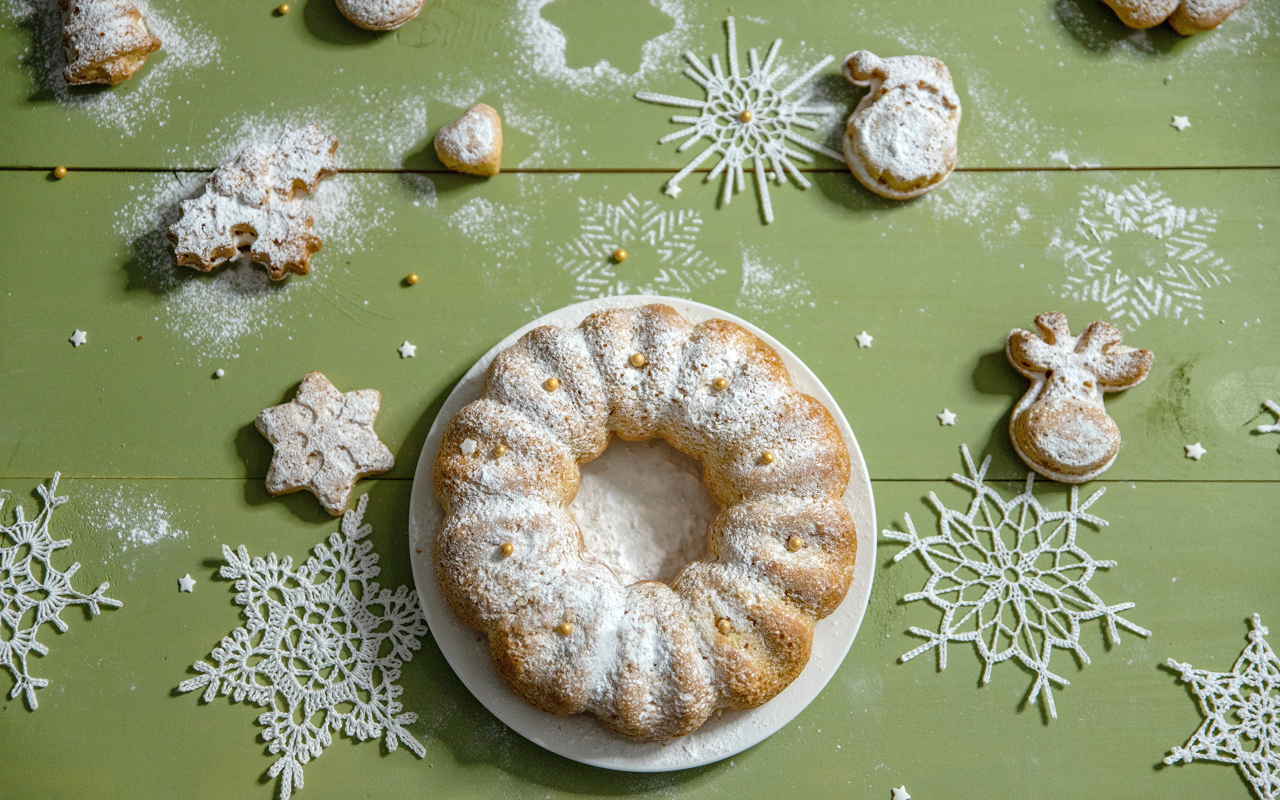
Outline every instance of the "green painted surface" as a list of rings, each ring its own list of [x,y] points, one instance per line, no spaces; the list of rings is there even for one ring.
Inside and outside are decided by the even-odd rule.
[[[56,470],[71,501],[55,515],[54,536],[74,539],[54,563],[82,562],[78,586],[108,580],[124,607],[91,619],[71,608],[67,633],[41,632],[51,651],[32,670],[50,681],[34,714],[12,699],[0,704],[0,797],[273,797],[254,708],[172,692],[239,619],[230,584],[216,577],[222,543],[299,558],[337,526],[306,493],[272,500],[262,485],[271,450],[251,425],[259,409],[287,400],[306,371],[320,369],[342,389],[374,387],[384,395],[377,430],[399,461],[387,478],[364,483],[384,584],[412,583],[405,552],[409,480],[434,413],[460,375],[497,340],[533,317],[586,296],[647,285],[719,306],[765,327],[816,370],[852,422],[874,480],[880,527],[934,529],[928,492],[959,508],[969,495],[945,479],[961,468],[959,445],[992,457],[992,477],[1018,482],[1025,474],[1005,435],[1008,412],[1026,387],[1001,354],[1006,332],[1055,307],[1074,323],[1138,312],[1139,294],[1156,307],[1125,338],[1157,354],[1149,381],[1106,402],[1126,441],[1095,510],[1112,525],[1080,534],[1091,555],[1119,562],[1091,584],[1107,602],[1136,602],[1128,618],[1154,632],[1107,648],[1096,624],[1081,638],[1094,663],[1080,670],[1061,652],[1054,663],[1072,683],[1057,692],[1058,721],[1021,705],[1030,674],[1004,663],[984,689],[973,651],[955,646],[945,673],[930,655],[902,665],[896,659],[917,644],[908,627],[937,628],[938,612],[899,599],[924,585],[926,570],[914,557],[890,566],[899,545],[882,540],[873,595],[859,639],[823,696],[776,736],[727,762],[677,774],[646,776],[599,771],[552,756],[507,730],[464,690],[428,636],[401,680],[427,758],[338,741],[309,766],[300,797],[825,796],[883,798],[904,782],[915,797],[1242,797],[1249,789],[1231,767],[1158,765],[1200,722],[1192,697],[1161,664],[1168,657],[1226,670],[1243,647],[1250,613],[1280,625],[1275,530],[1280,436],[1256,435],[1264,399],[1280,400],[1278,309],[1280,7],[1258,0],[1217,32],[1185,41],[1164,28],[1134,36],[1093,0],[853,3],[734,1],[741,49],[781,38],[792,68],[855,49],[936,54],[952,67],[965,108],[959,173],[932,196],[907,204],[879,200],[822,158],[811,189],[773,187],[774,225],[763,226],[752,183],[727,206],[693,175],[677,200],[661,195],[663,181],[690,156],[658,144],[672,110],[633,100],[636,89],[695,96],[679,52],[723,53],[725,4],[674,2],[679,22],[645,1],[555,0],[540,15],[565,33],[568,68],[610,60],[625,76],[557,80],[522,35],[516,3],[431,0],[420,17],[391,35],[363,34],[345,23],[328,0],[300,0],[286,18],[271,15],[272,2],[152,0],[180,36],[217,45],[155,59],[99,109],[62,106],[19,59],[43,35],[0,14],[0,166],[211,168],[252,134],[316,117],[339,134],[347,167],[439,171],[429,137],[471,100],[493,103],[506,117],[506,169],[558,169],[568,174],[504,174],[486,181],[449,174],[344,174],[328,180],[315,207],[324,244],[309,275],[263,291],[252,268],[202,275],[172,266],[159,219],[202,180],[202,173],[76,171],[58,183],[39,171],[0,169],[0,485],[4,519]],[[624,238],[628,261],[611,268],[590,227],[618,213],[668,215],[661,236]],[[1066,289],[1086,263],[1130,287],[1105,302]],[[830,66],[817,81],[843,118],[858,96]],[[646,62],[642,45],[674,28],[682,42]],[[677,233],[696,250],[675,270],[668,251]],[[1066,491],[1045,482],[1038,491],[1049,508],[1062,508]],[[131,530],[181,534],[129,547]],[[1183,446],[1200,440],[1209,452],[1199,463],[1183,457]],[[175,581],[188,571],[199,580],[194,594],[178,594]],[[959,415],[955,428],[937,424],[944,406]],[[1174,113],[1192,119],[1182,134],[1167,124]],[[419,345],[415,359],[398,357],[403,340]],[[73,329],[88,331],[86,346],[68,344]],[[868,350],[852,338],[864,329],[876,338]],[[1046,170],[1095,163],[1101,171]]]

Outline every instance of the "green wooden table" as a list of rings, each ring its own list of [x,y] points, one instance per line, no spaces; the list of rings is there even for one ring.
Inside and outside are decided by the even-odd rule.
[[[117,89],[68,92],[47,74],[55,36],[43,11],[23,18],[24,0],[7,0],[0,30],[0,243],[0,475],[5,523],[56,470],[70,501],[54,515],[53,535],[74,541],[53,563],[81,562],[78,587],[106,581],[124,606],[91,618],[72,607],[67,632],[41,631],[51,651],[31,664],[48,682],[33,713],[19,699],[0,702],[0,797],[274,797],[255,707],[175,693],[176,686],[240,620],[231,585],[217,577],[223,544],[302,558],[337,526],[308,494],[270,499],[262,483],[272,452],[251,423],[261,409],[287,400],[306,371],[321,370],[343,390],[374,387],[384,396],[376,429],[398,459],[394,471],[363,484],[385,585],[411,584],[405,535],[412,470],[436,411],[460,375],[497,340],[536,315],[609,289],[648,285],[660,274],[668,240],[634,241],[611,283],[585,280],[578,247],[602,217],[660,215],[696,250],[683,292],[764,326],[807,362],[839,400],[867,457],[881,528],[935,527],[929,492],[960,509],[971,495],[949,481],[966,443],[1011,497],[1026,475],[1006,436],[1007,414],[1027,383],[1003,359],[1004,335],[1051,308],[1065,311],[1077,329],[1094,318],[1116,318],[1130,343],[1157,353],[1147,383],[1106,403],[1126,440],[1093,511],[1112,524],[1079,534],[1093,556],[1119,562],[1090,585],[1152,633],[1108,647],[1096,622],[1081,637],[1093,663],[1081,669],[1063,652],[1053,662],[1071,685],[1056,691],[1057,721],[1022,703],[1031,676],[1007,662],[980,688],[981,660],[957,644],[943,672],[931,654],[902,665],[897,658],[920,642],[907,628],[937,629],[938,611],[901,600],[928,576],[916,558],[890,563],[900,545],[883,539],[870,607],[850,654],[819,700],[773,738],[725,762],[674,774],[636,775],[590,768],[551,755],[509,731],[469,695],[428,636],[400,680],[427,757],[338,741],[307,767],[303,797],[819,796],[885,798],[901,783],[917,798],[1249,797],[1249,787],[1230,766],[1160,766],[1201,724],[1193,696],[1162,665],[1167,657],[1225,671],[1243,648],[1251,614],[1280,625],[1280,550],[1274,545],[1280,482],[1280,436],[1252,434],[1280,393],[1280,220],[1280,3],[1259,0],[1215,31],[1187,40],[1163,28],[1135,35],[1096,0],[833,2],[654,0],[431,0],[419,17],[394,33],[373,36],[348,25],[329,0],[301,0],[281,18],[271,2],[150,0],[173,43]],[[964,104],[959,169],[945,186],[915,203],[890,203],[865,192],[838,163],[820,156],[808,170],[813,188],[773,187],[774,224],[763,226],[752,183],[728,206],[694,174],[672,200],[660,188],[693,152],[658,145],[673,110],[634,100],[636,90],[699,97],[680,55],[723,53],[730,9],[743,51],[783,38],[781,56],[794,74],[827,55],[928,53],[948,62]],[[345,173],[326,181],[317,201],[323,246],[311,275],[265,290],[250,267],[207,276],[174,267],[162,234],[165,214],[246,138],[315,118],[339,137]],[[504,173],[487,181],[443,172],[430,145],[434,131],[475,100],[493,104],[505,117]],[[831,143],[858,95],[831,64],[812,82],[835,110],[816,137]],[[1114,279],[1097,297],[1070,280],[1092,269]],[[1044,481],[1036,491],[1048,508],[1064,508],[1068,491]],[[1169,264],[1197,274],[1191,289],[1160,273]],[[1163,219],[1160,238],[1120,219]],[[1199,462],[1183,456],[1194,441],[1209,451]],[[186,572],[199,581],[190,595],[176,590]],[[398,357],[403,340],[419,345],[415,359]],[[937,423],[944,407],[958,415],[954,428]]]

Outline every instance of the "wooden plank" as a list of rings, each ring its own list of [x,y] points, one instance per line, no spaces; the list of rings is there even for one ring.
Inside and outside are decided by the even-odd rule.
[[[890,565],[899,545],[883,541],[870,608],[849,656],[820,699],[774,737],[729,761],[679,774],[644,776],[588,768],[548,754],[505,728],[469,696],[428,637],[402,674],[404,708],[420,715],[410,730],[428,747],[426,759],[337,742],[306,767],[306,798],[380,794],[512,798],[657,793],[674,797],[883,796],[904,782],[914,796],[1015,797],[1034,784],[1037,798],[1116,796],[1187,798],[1246,796],[1247,789],[1233,769],[1208,765],[1155,768],[1171,746],[1183,744],[1201,722],[1192,697],[1161,664],[1171,656],[1208,669],[1228,669],[1245,644],[1246,618],[1257,610],[1274,626],[1280,551],[1271,546],[1274,499],[1250,485],[1179,483],[1114,487],[1090,509],[1113,523],[1101,532],[1081,529],[1079,542],[1095,557],[1119,561],[1089,583],[1108,603],[1135,602],[1126,616],[1154,632],[1149,640],[1131,634],[1109,649],[1096,622],[1086,626],[1081,640],[1093,663],[1080,670],[1064,652],[1051,662],[1072,685],[1056,690],[1059,719],[1046,724],[1037,708],[1018,709],[1032,676],[1008,663],[996,666],[990,686],[979,688],[980,661],[968,647],[952,646],[948,668],[939,674],[930,655],[902,665],[897,658],[920,642],[907,627],[936,628],[940,614],[923,603],[900,604],[901,595],[922,588],[927,570],[914,558]],[[6,790],[23,797],[96,786],[113,795],[136,797],[273,796],[274,783],[263,776],[273,760],[256,736],[257,707],[172,693],[192,665],[241,622],[230,583],[216,577],[224,544],[303,559],[338,523],[304,518],[288,503],[268,500],[257,481],[64,480],[58,490],[72,498],[54,517],[53,533],[74,539],[54,565],[83,564],[76,584],[91,587],[104,579],[124,606],[88,621],[72,608],[67,633],[41,635],[51,653],[33,660],[33,671],[51,682],[32,714],[10,699],[0,703],[0,735],[9,763],[25,766],[6,773]],[[362,487],[372,496],[367,515],[386,587],[412,583],[405,552],[409,482],[379,480]],[[970,494],[951,483],[876,482],[882,527],[900,527],[906,510],[922,532],[936,523],[922,496],[934,490],[952,507],[962,507]],[[32,480],[4,480],[7,522],[13,503],[35,510]],[[1036,491],[1048,509],[1063,508],[1065,490],[1045,485]],[[132,529],[155,534],[164,518],[169,535],[141,545]],[[192,594],[178,594],[176,580],[188,571],[198,581]],[[157,769],[157,754],[180,769]],[[68,759],[68,742],[83,743]]]
[[[251,423],[260,409],[287,400],[307,370],[321,370],[344,390],[373,387],[384,393],[377,431],[397,455],[396,477],[409,477],[437,408],[458,377],[499,338],[542,312],[625,286],[680,287],[660,281],[665,267],[689,278],[691,297],[753,319],[795,350],[832,389],[859,437],[873,478],[945,479],[961,442],[996,458],[992,474],[1014,479],[1025,473],[1005,435],[1007,414],[1027,385],[1006,363],[1001,348],[1010,327],[1030,327],[1035,314],[1059,307],[1077,328],[1107,312],[1102,303],[1062,296],[1064,282],[1079,260],[1054,241],[1085,240],[1073,227],[1082,210],[1098,226],[1120,229],[1086,203],[1127,191],[1118,208],[1137,208],[1143,198],[1176,228],[1194,212],[1201,231],[1185,225],[1163,237],[1124,231],[1105,241],[1115,263],[1137,283],[1168,265],[1189,265],[1231,281],[1200,291],[1202,310],[1147,320],[1125,340],[1157,353],[1148,382],[1106,402],[1126,441],[1108,480],[1278,480],[1280,437],[1250,434],[1267,420],[1262,400],[1280,400],[1275,259],[1280,178],[1273,171],[1187,172],[1136,175],[1056,173],[1030,181],[1002,175],[962,175],[934,198],[901,207],[867,201],[845,176],[821,176],[813,189],[775,188],[776,224],[762,228],[751,196],[716,210],[711,187],[692,186],[679,198],[645,206],[656,179],[652,175],[503,176],[483,184],[459,177],[435,179],[430,191],[393,175],[334,177],[318,205],[325,244],[310,275],[269,287],[257,267],[205,276],[173,265],[162,237],[132,215],[165,192],[165,176],[92,173],[54,183],[35,173],[0,173],[0,195],[12,211],[0,219],[10,269],[0,301],[0,475],[34,477],[59,469],[76,476],[262,477],[271,451]],[[609,283],[591,284],[574,276],[605,274],[614,245],[584,238],[605,205],[616,219],[662,221],[666,232],[622,240],[632,254]],[[1165,250],[1195,234],[1214,259],[1180,261]],[[664,247],[682,248],[673,230],[686,237],[688,268],[664,261]],[[1210,451],[1200,462],[1185,459],[1183,445],[1199,441]],[[407,339],[419,347],[416,358],[402,360],[396,349]],[[88,331],[88,344],[75,348],[67,340],[75,329]],[[938,425],[944,406],[959,415],[954,428]],[[876,337],[868,350],[853,341],[862,329]],[[411,270],[422,277],[412,289],[401,282]]]
[[[416,19],[392,34],[376,35],[355,29],[325,0],[302,2],[286,17],[272,16],[270,4],[217,0],[191,4],[152,0],[167,48],[120,88],[68,90],[57,75],[57,21],[17,22],[11,12],[26,0],[12,0],[0,30],[0,111],[6,122],[0,158],[2,166],[161,167],[213,166],[239,129],[318,119],[340,136],[347,165],[365,168],[438,168],[429,137],[469,103],[484,100],[505,114],[507,168],[679,168],[690,157],[656,140],[676,128],[667,121],[673,111],[633,99],[638,89],[701,98],[701,89],[683,76],[683,52],[725,58],[724,4],[695,0],[665,2],[673,17],[644,1],[565,0],[500,3],[436,0]],[[888,56],[919,52],[943,58],[954,73],[965,109],[959,161],[964,168],[1103,166],[1280,166],[1280,96],[1271,89],[1280,74],[1280,16],[1272,3],[1256,2],[1212,33],[1185,40],[1165,26],[1141,34],[1127,30],[1099,1],[1067,0],[1028,7],[1019,0],[992,0],[978,14],[969,5],[941,0],[854,5],[836,0],[810,0],[787,9],[772,0],[735,2],[740,48],[764,48],[781,36],[781,56],[792,76],[827,55],[840,59],[860,47]],[[837,63],[822,70],[814,86],[835,109],[823,129],[834,145],[859,94],[840,76]],[[1181,133],[1169,127],[1173,115],[1186,115],[1193,127]],[[838,168],[840,163],[821,157],[818,166]],[[592,70],[602,59],[618,66]]]

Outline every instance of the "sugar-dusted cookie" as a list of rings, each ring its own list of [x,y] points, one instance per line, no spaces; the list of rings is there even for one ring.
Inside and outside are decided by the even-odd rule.
[[[867,51],[856,51],[847,58],[843,67],[845,76],[856,85],[869,86],[871,90],[859,103],[848,120],[844,140],[844,154],[849,168],[862,184],[875,193],[894,199],[907,199],[921,195],[945,180],[956,164],[957,132],[961,117],[960,101],[946,67],[940,60],[923,56],[901,56],[882,59]]]
[[[359,27],[376,31],[383,31],[397,28],[416,16],[424,5],[424,0],[337,0],[337,5],[342,14]]]
[[[442,163],[448,168],[459,172],[487,176],[496,175],[499,171],[502,143],[501,119],[495,109],[485,104],[472,105],[456,122],[444,126],[439,130],[434,140],[436,152]]]
[[[331,516],[340,516],[346,509],[355,482],[363,477],[386,472],[394,467],[394,456],[378,438],[373,427],[380,405],[380,392],[370,389],[340,393],[322,373],[310,372],[305,377],[292,401],[262,411],[255,420],[256,427],[273,445],[274,453],[266,480],[266,488],[274,497],[304,489],[313,492]]]
[[[161,41],[149,32],[138,9],[128,0],[58,0],[63,26],[62,45],[66,52],[68,64],[62,73],[66,83],[74,85],[100,83],[118,85],[140,68],[148,56],[161,47]]]
[[[176,263],[206,272],[237,255],[241,247],[247,247],[249,260],[264,265],[273,281],[292,273],[304,275],[310,271],[310,256],[321,249],[321,240],[311,233],[314,218],[293,200],[296,191],[314,192],[321,179],[336,173],[335,152],[339,142],[312,123],[302,128],[286,127],[284,132],[272,145],[253,145],[240,152],[232,161],[219,167],[207,180],[203,196],[182,202],[180,219],[169,228],[168,237],[175,246]]]
[[[1250,0],[1104,0],[1128,27],[1143,29],[1157,25],[1167,20],[1179,33],[1187,36],[1214,29],[1236,11],[1247,5]]]
[[[1010,331],[1005,352],[1012,365],[1033,383],[1013,410],[1010,425],[1011,440],[1020,457],[1035,471],[1054,480],[1078,484],[1097,477],[1113,463],[1121,443],[1120,430],[1104,410],[1103,393],[1123,390],[1141,383],[1147,376],[1153,360],[1153,353],[1121,345],[1122,332],[1103,321],[1094,321],[1077,337],[1071,335],[1066,316],[1058,311],[1036,316],[1037,334],[1018,329]]]

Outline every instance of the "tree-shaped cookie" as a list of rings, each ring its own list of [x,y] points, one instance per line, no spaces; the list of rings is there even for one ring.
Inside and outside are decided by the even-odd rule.
[[[232,258],[244,247],[250,260],[264,265],[273,281],[282,279],[289,273],[304,275],[310,271],[310,256],[321,249],[322,241],[311,232],[314,220],[294,199],[296,191],[314,192],[320,181],[338,170],[334,156],[339,142],[312,123],[302,128],[286,127],[284,132],[272,145],[253,145],[240,152],[232,161],[219,167],[207,180],[204,195],[181,203],[181,217],[168,230],[178,264],[206,272]]]
[[[150,54],[160,48],[162,42],[149,32],[138,9],[128,0],[58,0],[63,26],[62,45],[66,52],[68,64],[62,73],[66,82],[73,85],[96,83],[118,85],[140,68]]]
[[[1087,482],[1105,471],[1115,459],[1121,443],[1120,430],[1106,412],[1102,395],[1134,386],[1146,379],[1153,360],[1153,353],[1121,345],[1122,332],[1104,321],[1094,321],[1077,337],[1071,335],[1066,316],[1060,312],[1049,312],[1035,317],[1038,334],[1015,328],[1008,336],[1006,354],[1012,365],[1033,383],[1013,410],[1010,425],[1011,440],[1020,457],[1035,471],[1054,480],[1072,483]]]

